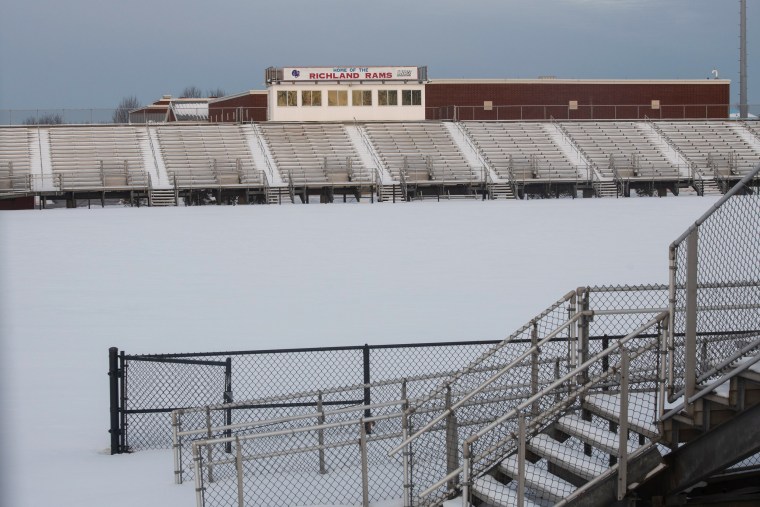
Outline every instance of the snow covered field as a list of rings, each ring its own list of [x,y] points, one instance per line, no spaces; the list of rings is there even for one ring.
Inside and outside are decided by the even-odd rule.
[[[174,486],[170,451],[151,451],[119,456],[108,456],[107,348],[114,345],[131,353],[182,352],[503,338],[576,285],[667,283],[667,245],[718,199],[710,197],[423,203],[394,205],[271,206],[20,211],[0,213],[0,300],[2,477],[5,482],[0,504],[9,506],[80,505],[191,507],[195,503],[193,485]]]

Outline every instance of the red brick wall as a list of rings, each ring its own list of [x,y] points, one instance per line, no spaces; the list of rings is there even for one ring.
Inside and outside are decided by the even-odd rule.
[[[267,121],[267,94],[248,94],[242,96],[219,101],[209,104],[209,121],[214,122],[232,122]]]
[[[653,118],[727,118],[729,107],[729,85],[725,83],[583,83],[431,83],[426,84],[426,118],[431,119],[453,119],[455,105],[458,119],[467,120],[550,119],[628,119],[648,117]],[[651,100],[660,100],[661,110],[651,110]],[[493,111],[486,111],[483,107],[483,101],[493,101]],[[568,103],[572,100],[578,101],[578,110],[569,110]]]

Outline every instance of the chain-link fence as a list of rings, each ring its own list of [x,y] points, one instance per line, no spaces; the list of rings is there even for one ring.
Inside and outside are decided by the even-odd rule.
[[[672,322],[668,346],[670,350],[667,376],[669,401],[688,407],[700,393],[715,387],[725,380],[724,375],[734,369],[740,361],[757,361],[760,350],[760,194],[760,164],[736,185],[715,205],[670,246],[670,306]],[[745,461],[742,466],[760,466],[760,454]]]
[[[172,445],[171,412],[178,409],[229,404],[229,408],[214,415],[228,424],[234,421],[278,418],[295,414],[299,404],[314,410],[317,405],[317,390],[323,391],[326,397],[322,402],[327,406],[343,406],[371,403],[375,398],[384,401],[401,397],[387,393],[392,388],[383,384],[402,378],[425,377],[409,384],[410,396],[420,396],[436,387],[434,371],[446,376],[500,342],[482,341],[320,348],[180,354],[133,355],[111,348],[109,371],[111,387],[111,423],[112,453],[154,448],[168,448]],[[280,401],[267,401],[264,407],[259,400],[303,393],[295,399]],[[344,386],[362,386],[356,389],[344,390]]]

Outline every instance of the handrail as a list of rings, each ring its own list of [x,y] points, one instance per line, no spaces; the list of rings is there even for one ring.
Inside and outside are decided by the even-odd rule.
[[[526,400],[507,413],[472,435],[465,440],[463,447],[468,448],[467,454],[469,455],[472,444],[497,426],[514,417],[519,412],[525,409],[563,384],[578,377],[579,373],[583,372],[596,362],[608,356],[622,347],[631,340],[635,338],[651,327],[666,320],[669,316],[669,312],[663,312],[624,337],[614,343],[609,347],[588,360]],[[419,497],[424,497],[458,476],[464,471],[464,466],[460,466],[420,493]],[[609,376],[615,373],[612,369],[599,377]]]
[[[571,325],[588,312],[578,312],[545,337],[502,368],[479,386],[471,391],[435,418],[412,435],[398,446],[388,452],[389,457],[396,454],[404,447],[437,424],[454,411],[463,405],[473,397],[480,393],[514,367],[522,362],[529,356],[539,350],[541,346],[555,337],[561,332]],[[410,411],[414,413],[414,407]]]
[[[758,163],[753,170],[748,173],[722,197],[719,201],[714,204],[683,233],[674,241],[671,243],[670,248],[672,250],[682,243],[685,239],[723,205],[728,199],[736,194],[760,174],[760,163]]]

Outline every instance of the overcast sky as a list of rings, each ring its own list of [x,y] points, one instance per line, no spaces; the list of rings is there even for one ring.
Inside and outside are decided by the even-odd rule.
[[[732,102],[738,102],[739,0],[384,0],[380,1],[352,0],[134,0],[130,2],[99,0],[3,0],[0,10],[0,109],[114,107],[122,97],[134,94],[145,104],[165,94],[177,95],[185,86],[193,85],[205,90],[220,87],[230,94],[250,89],[263,89],[264,69],[268,66],[401,65],[427,65],[430,78],[529,78],[546,75],[568,78],[707,78],[715,67],[723,78],[732,79]],[[749,103],[760,104],[760,0],[748,0],[749,62]]]

